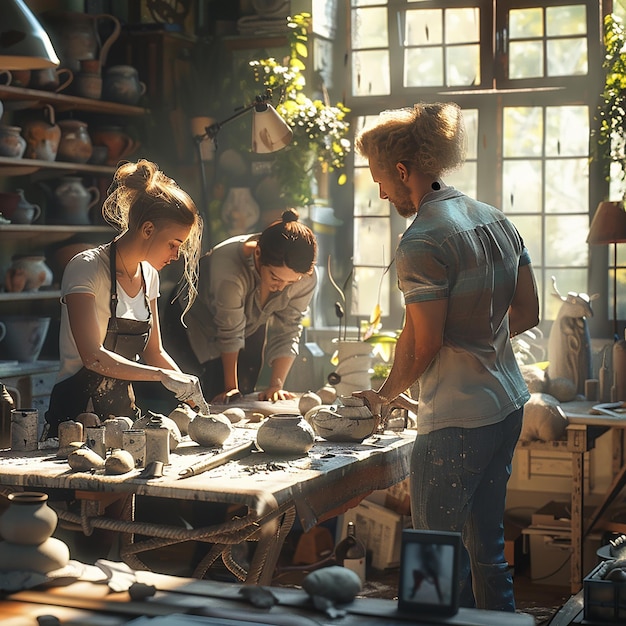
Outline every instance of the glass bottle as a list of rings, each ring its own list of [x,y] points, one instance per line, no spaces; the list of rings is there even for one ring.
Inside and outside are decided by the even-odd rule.
[[[366,581],[366,551],[365,546],[361,540],[356,536],[356,527],[353,521],[349,521],[347,527],[347,536],[339,542],[335,549],[335,556],[338,564],[355,572],[359,577],[362,584]]]

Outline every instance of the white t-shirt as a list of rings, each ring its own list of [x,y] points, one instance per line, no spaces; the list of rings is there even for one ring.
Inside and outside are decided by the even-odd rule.
[[[59,343],[61,364],[57,381],[63,381],[78,372],[83,366],[70,328],[65,296],[72,293],[86,293],[95,295],[100,341],[104,341],[110,313],[110,291],[109,244],[79,253],[71,259],[64,270],[61,288],[61,319]],[[142,290],[132,299],[117,282],[118,299],[116,316],[144,321],[148,319],[149,315]],[[149,302],[159,297],[159,274],[148,262],[141,262]]]

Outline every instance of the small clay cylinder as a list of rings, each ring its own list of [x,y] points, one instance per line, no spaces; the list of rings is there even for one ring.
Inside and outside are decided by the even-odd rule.
[[[83,428],[83,424],[72,420],[68,420],[59,423],[58,427],[59,449],[63,449],[71,443],[74,442],[80,442],[84,441]]]
[[[585,396],[588,401],[594,401],[594,402],[598,400],[599,380],[597,379],[586,379],[585,382],[584,392],[585,390]]]

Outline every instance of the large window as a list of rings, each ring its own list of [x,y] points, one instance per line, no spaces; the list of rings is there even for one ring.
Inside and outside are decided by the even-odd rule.
[[[606,193],[604,180],[590,180],[590,134],[601,89],[600,3],[587,0],[482,2],[475,0],[349,0],[351,92],[347,102],[355,114],[355,130],[362,128],[380,110],[411,105],[418,101],[456,101],[464,111],[469,141],[467,163],[445,181],[472,196],[501,208],[516,224],[529,248],[538,280],[543,322],[554,319],[560,303],[552,296],[554,275],[559,291],[589,292],[589,249],[586,243],[590,211]],[[366,164],[355,156],[354,260],[357,288],[353,303],[354,314],[367,316],[378,296],[382,269],[393,255],[398,235],[406,226],[387,201],[380,201]],[[381,303],[385,315],[401,315],[400,297],[388,273],[383,280]],[[593,287],[604,296],[598,312],[606,311],[607,287]]]

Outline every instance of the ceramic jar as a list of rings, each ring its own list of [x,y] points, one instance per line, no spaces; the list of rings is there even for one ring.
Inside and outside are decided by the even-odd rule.
[[[119,161],[127,156],[137,149],[140,146],[125,132],[121,126],[99,126],[91,132],[94,145],[102,145],[108,147],[108,155],[105,162],[107,165],[116,166]]]
[[[61,129],[55,122],[55,114],[52,105],[46,105],[44,110],[47,119],[32,119],[24,122],[22,134],[26,141],[27,145],[24,156],[27,158],[51,161],[56,159],[61,138]]]
[[[66,544],[51,536],[56,527],[58,519],[56,514],[47,504],[48,494],[32,492],[17,492],[8,495],[10,506],[0,517],[0,533],[4,540],[0,544],[0,571],[29,571],[45,574],[63,567],[69,563],[69,550]]]
[[[56,187],[52,193],[54,216],[55,221],[65,224],[86,225],[91,223],[90,216],[90,209],[100,201],[100,192],[96,186],[85,187],[81,177],[71,176],[66,176],[61,178],[60,184]]]
[[[16,255],[12,259],[9,271],[14,275],[19,272],[24,278],[25,282],[22,291],[37,291],[42,287],[46,287],[52,285],[53,273],[46,263],[45,256],[25,255],[24,256]]]
[[[87,123],[77,120],[63,120],[58,123],[61,129],[61,137],[58,149],[58,160],[78,163],[87,163],[91,157],[93,148],[92,141],[87,129]]]
[[[36,545],[44,541],[51,536],[57,526],[57,515],[47,504],[48,497],[45,493],[23,492],[17,492],[8,495],[10,506],[0,517],[0,534],[4,540],[14,543]]]
[[[0,125],[0,156],[15,158],[22,158],[26,149],[26,141],[21,135],[21,127],[5,125]]]
[[[116,65],[106,69],[104,73],[102,85],[102,98],[108,101],[131,105],[136,105],[139,101],[146,91],[146,84],[140,81],[137,69],[129,65]]]
[[[281,455],[287,455],[304,454],[312,447],[315,440],[315,433],[307,421],[300,414],[273,414],[262,423],[257,432],[257,445],[266,453]]]

